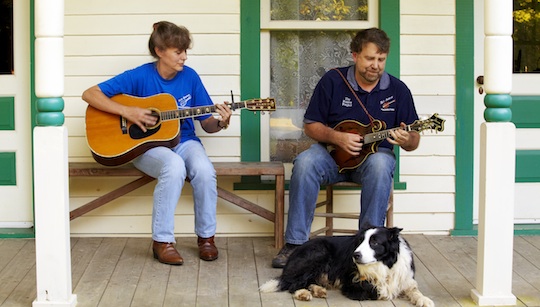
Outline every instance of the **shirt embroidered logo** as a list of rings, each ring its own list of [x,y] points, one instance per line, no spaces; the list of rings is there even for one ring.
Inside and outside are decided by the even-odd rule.
[[[345,97],[342,101],[342,106],[345,107],[349,108],[352,107],[352,102],[351,98],[347,97]]]
[[[178,99],[178,106],[181,108],[183,108],[187,106],[189,101],[191,100],[191,94],[188,94],[184,96],[183,97]]]
[[[381,111],[385,111],[386,112],[391,111],[395,111],[395,109],[393,108],[389,108],[395,101],[396,103],[396,101],[393,96],[391,96],[385,99],[385,100],[380,102],[381,106]]]

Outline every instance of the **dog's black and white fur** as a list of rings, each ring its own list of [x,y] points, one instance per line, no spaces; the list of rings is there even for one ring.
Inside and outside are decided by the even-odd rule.
[[[413,258],[413,254],[407,242],[400,234],[401,228],[367,227],[353,236],[320,237],[311,240],[294,250],[290,256],[281,276],[267,282],[261,286],[260,292],[290,291],[297,300],[308,301],[315,297],[326,298],[326,289],[340,289],[346,297],[356,300],[390,300],[400,297],[406,298],[413,304],[420,307],[434,307],[433,301],[421,293],[414,278],[415,271]]]

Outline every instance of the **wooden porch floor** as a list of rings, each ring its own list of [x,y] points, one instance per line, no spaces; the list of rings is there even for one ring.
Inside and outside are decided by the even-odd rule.
[[[412,306],[403,300],[358,302],[346,299],[337,291],[330,291],[327,300],[317,299],[310,302],[295,302],[289,293],[260,294],[257,288],[267,280],[278,275],[281,270],[271,268],[270,263],[276,251],[273,247],[274,238],[215,238],[220,252],[219,260],[212,262],[200,261],[197,257],[196,238],[178,238],[177,246],[186,262],[181,266],[162,265],[152,258],[150,238],[99,238],[72,238],[72,275],[73,293],[77,295],[78,306],[102,306],[106,307],[133,306],[199,306],[203,307],[226,306],[391,306]],[[415,235],[405,235],[416,255],[417,278],[421,292],[434,300],[437,306],[476,306],[470,297],[470,290],[475,288],[477,241],[475,237],[462,237]],[[0,239],[0,306],[31,306],[36,296],[35,263],[35,247],[33,239]],[[518,306],[540,306],[540,236],[516,236],[514,243],[513,293],[518,299]]]

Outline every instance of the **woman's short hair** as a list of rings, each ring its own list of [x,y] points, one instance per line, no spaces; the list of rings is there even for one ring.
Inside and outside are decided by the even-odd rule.
[[[150,53],[154,58],[158,58],[155,49],[157,48],[161,50],[164,50],[168,48],[176,48],[182,51],[186,50],[191,48],[192,39],[189,30],[183,26],[179,26],[173,23],[165,21],[155,22],[153,26],[153,31],[150,36],[148,45]]]

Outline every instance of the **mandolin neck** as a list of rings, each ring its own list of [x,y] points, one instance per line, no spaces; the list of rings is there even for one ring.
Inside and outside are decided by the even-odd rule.
[[[391,136],[390,132],[402,129],[401,130],[409,131],[414,130],[412,126],[413,125],[407,125],[404,129],[400,127],[393,128],[372,133],[366,134],[364,137],[363,142],[364,144],[368,144],[376,142],[381,141]]]

